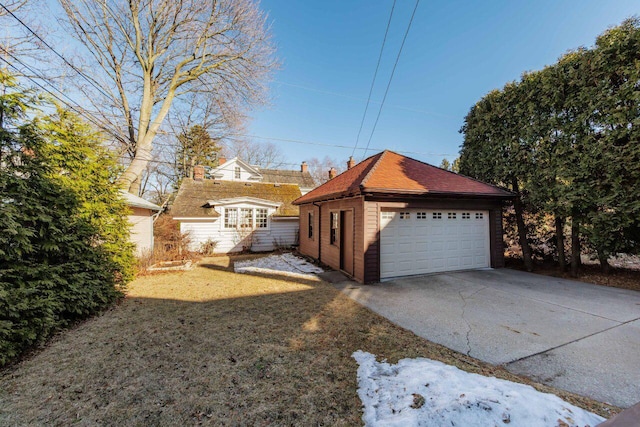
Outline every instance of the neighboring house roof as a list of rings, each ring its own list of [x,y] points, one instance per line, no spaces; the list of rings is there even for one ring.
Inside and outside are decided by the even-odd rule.
[[[175,218],[215,218],[221,215],[210,206],[209,201],[219,201],[225,203],[226,199],[245,198],[261,199],[279,204],[274,216],[283,217],[297,217],[299,212],[298,207],[291,205],[293,201],[301,196],[300,188],[293,184],[281,184],[254,182],[225,181],[205,179],[200,181],[186,178],[182,182],[169,213]]]
[[[259,169],[259,171],[262,176],[262,182],[281,183],[295,184],[302,188],[312,188],[316,186],[315,182],[310,173],[308,172],[303,172],[296,170]]]
[[[448,171],[408,157],[387,150],[368,158],[341,174],[296,200],[295,205],[323,200],[367,193],[392,194],[396,195],[473,196],[501,198],[512,198],[513,194],[496,186],[484,183],[471,178]]]
[[[134,195],[124,190],[120,190],[120,194],[122,195],[126,202],[128,206],[158,211],[162,210],[161,207],[148,201],[144,199]]]

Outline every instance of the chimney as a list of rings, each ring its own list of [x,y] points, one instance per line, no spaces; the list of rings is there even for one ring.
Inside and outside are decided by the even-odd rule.
[[[227,160],[225,156],[220,156],[219,155],[218,160],[219,165],[221,165],[227,162],[225,161]]]
[[[199,181],[200,181],[204,180],[205,174],[205,170],[204,166],[200,165],[196,165],[193,169],[194,180]]]
[[[303,161],[301,164],[301,172],[304,173],[308,172],[308,166],[306,162],[307,161]]]
[[[329,171],[328,173],[329,177],[330,180],[336,177],[337,173],[336,169],[333,166]]]
[[[356,163],[352,156],[351,155],[347,163],[347,169],[349,169],[353,168],[356,164]]]

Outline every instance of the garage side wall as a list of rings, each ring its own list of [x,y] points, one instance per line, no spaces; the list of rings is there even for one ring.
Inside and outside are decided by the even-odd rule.
[[[300,206],[300,242],[299,249],[300,253],[311,257],[315,259],[319,259],[319,253],[320,231],[319,225],[320,211],[318,207],[311,204],[308,204]],[[309,214],[312,214],[312,236],[309,238]]]

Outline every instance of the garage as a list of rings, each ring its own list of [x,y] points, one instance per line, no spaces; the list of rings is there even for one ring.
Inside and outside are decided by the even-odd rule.
[[[406,209],[397,211],[381,211],[380,216],[380,279],[438,272],[485,268],[490,266],[489,216],[489,211],[475,210],[449,210]]]
[[[351,159],[347,164],[348,170],[294,201],[300,208],[300,234],[299,251],[363,283],[373,283],[392,278],[441,272],[504,267],[503,210],[516,195],[499,187],[466,177],[390,151],[385,151],[356,164]]]

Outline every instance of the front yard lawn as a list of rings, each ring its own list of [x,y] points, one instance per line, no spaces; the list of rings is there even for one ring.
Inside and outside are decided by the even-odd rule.
[[[230,257],[208,258],[191,271],[141,277],[131,284],[127,298],[111,310],[58,335],[47,347],[16,365],[6,368],[0,375],[0,425],[195,425],[361,425],[362,405],[356,392],[357,364],[351,355],[355,350],[364,350],[395,364],[401,358],[424,357],[435,359],[471,372],[532,384],[527,380],[420,338],[355,303],[325,282],[274,275],[246,275],[233,273]],[[607,417],[619,410],[592,400],[536,384],[539,390],[556,393],[565,400]]]

